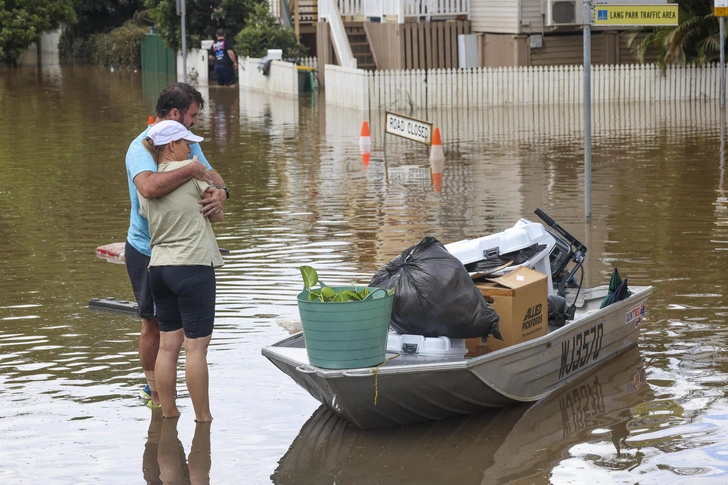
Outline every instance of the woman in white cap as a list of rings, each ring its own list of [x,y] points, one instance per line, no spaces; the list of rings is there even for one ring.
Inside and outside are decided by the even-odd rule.
[[[191,179],[167,195],[153,199],[145,199],[139,194],[140,214],[148,220],[151,239],[152,254],[150,264],[151,289],[156,306],[160,330],[160,345],[155,367],[156,384],[164,417],[178,417],[180,413],[176,405],[175,396],[178,357],[183,343],[186,351],[185,377],[195,413],[195,421],[208,423],[212,418],[209,405],[207,351],[213,330],[216,286],[214,269],[223,265],[211,223],[223,220],[223,212],[219,211],[207,218],[200,213],[198,201],[211,195],[206,191],[208,183]],[[158,166],[158,172],[175,170],[191,162],[189,145],[203,140],[177,121],[165,120],[151,127],[144,142]]]

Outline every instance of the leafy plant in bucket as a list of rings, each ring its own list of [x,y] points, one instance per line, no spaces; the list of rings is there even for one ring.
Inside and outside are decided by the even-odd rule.
[[[305,289],[309,291],[308,300],[311,301],[318,300],[322,302],[337,302],[360,301],[364,300],[370,293],[369,288],[364,286],[362,290],[357,290],[357,285],[353,283],[354,289],[343,289],[335,290],[327,286],[321,282],[315,269],[309,266],[299,266],[303,279]],[[312,288],[317,284],[321,285],[319,289]],[[394,293],[391,289],[389,294]]]

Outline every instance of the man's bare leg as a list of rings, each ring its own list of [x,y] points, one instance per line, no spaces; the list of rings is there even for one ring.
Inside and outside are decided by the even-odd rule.
[[[213,419],[210,411],[209,402],[209,377],[206,357],[211,335],[210,336],[193,339],[185,338],[184,341],[186,356],[186,365],[185,369],[186,381],[195,412],[195,420],[198,422],[209,422]]]
[[[160,339],[160,344],[155,367],[155,374],[160,401],[162,408],[162,413],[165,418],[180,416],[174,395],[176,387],[178,357],[184,338],[183,330],[179,329],[171,332],[161,332]]]
[[[156,386],[154,370],[160,343],[160,332],[157,318],[142,318],[142,326],[139,343],[139,356],[141,364],[151,390],[152,402],[154,406],[158,406],[160,401]]]

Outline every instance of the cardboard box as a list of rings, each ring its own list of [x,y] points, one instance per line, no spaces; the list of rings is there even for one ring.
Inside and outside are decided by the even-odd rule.
[[[525,267],[521,267],[501,277],[481,282],[475,282],[476,286],[488,300],[493,299],[492,306],[500,318],[499,326],[503,341],[499,340],[490,335],[485,343],[480,338],[466,339],[466,345],[469,351],[468,356],[473,356],[504,348],[546,335],[548,331],[548,279],[547,275]]]

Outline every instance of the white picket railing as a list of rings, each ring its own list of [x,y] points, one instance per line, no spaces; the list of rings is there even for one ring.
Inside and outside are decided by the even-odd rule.
[[[373,17],[396,16],[399,23],[403,23],[406,17],[417,17],[428,16],[433,18],[452,17],[465,14],[469,19],[470,9],[470,0],[334,0],[342,16],[358,16]],[[327,2],[319,2],[319,19],[325,19],[334,14]]]
[[[310,67],[315,69],[318,70],[318,64],[317,57],[304,57],[299,59],[300,65]]]
[[[493,68],[387,71],[339,70],[334,82],[329,82],[327,65],[326,97],[334,102],[358,109],[386,109],[399,110],[505,106],[562,103],[581,103],[583,99],[583,66],[564,66]],[[706,66],[669,66],[664,73],[655,65],[592,66],[592,102],[603,102],[664,101],[717,99],[719,92],[719,66],[715,64]],[[351,88],[350,82],[359,82],[360,76],[366,76],[367,89],[364,97],[345,96]],[[364,104],[358,104],[360,98]]]

